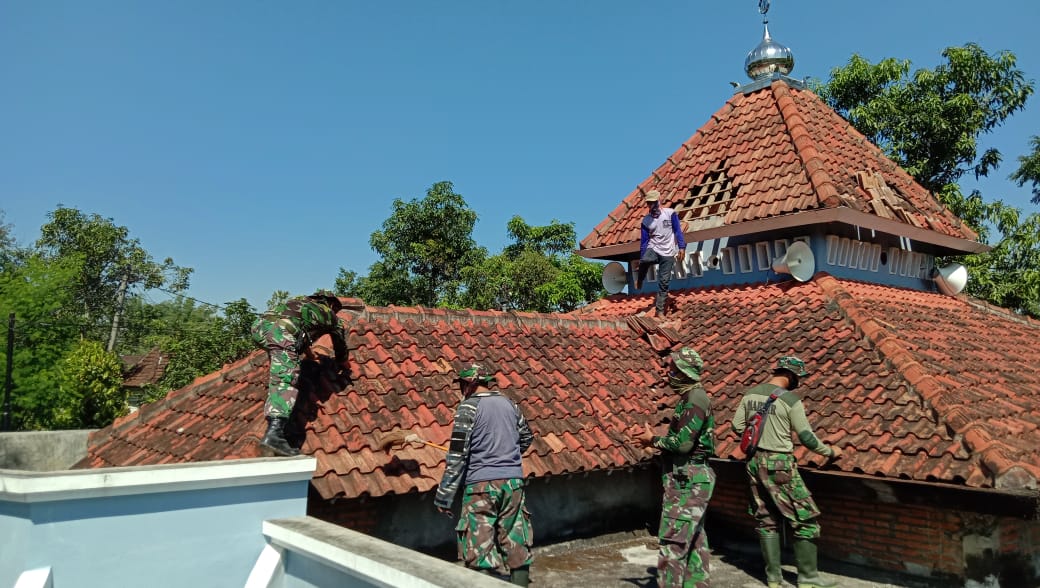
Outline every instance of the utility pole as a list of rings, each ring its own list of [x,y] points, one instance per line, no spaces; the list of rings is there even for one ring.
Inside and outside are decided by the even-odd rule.
[[[113,352],[117,337],[118,329],[124,303],[130,275],[130,270],[128,267],[118,289],[117,296],[116,306],[113,318],[110,336],[106,351]]]
[[[11,406],[10,406],[13,383],[12,375],[13,369],[14,335],[15,317],[15,312],[9,313],[9,324],[7,341],[6,362],[6,370],[4,400],[3,410],[2,427],[0,430],[7,431],[11,431]]]

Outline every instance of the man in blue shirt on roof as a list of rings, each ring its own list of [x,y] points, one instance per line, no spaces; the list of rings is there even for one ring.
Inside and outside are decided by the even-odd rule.
[[[677,259],[680,264],[684,261],[686,245],[680,221],[674,209],[660,206],[660,194],[656,189],[646,193],[645,200],[649,208],[649,213],[642,219],[641,228],[640,257],[635,285],[636,290],[640,290],[651,265],[657,264],[658,268],[657,274],[659,289],[655,300],[657,316],[664,316],[670,279]]]

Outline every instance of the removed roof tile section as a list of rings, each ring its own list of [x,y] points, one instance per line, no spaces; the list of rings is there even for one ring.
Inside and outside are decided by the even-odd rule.
[[[750,94],[736,93],[717,113],[630,194],[579,244],[583,250],[639,241],[639,224],[646,211],[642,195],[654,188],[662,194],[662,202],[677,208],[686,232],[820,209],[845,207],[959,238],[974,240],[977,236],[929,193],[809,90],[794,88],[779,80]],[[725,181],[727,190],[716,193],[706,184]],[[702,201],[709,193],[721,206]]]

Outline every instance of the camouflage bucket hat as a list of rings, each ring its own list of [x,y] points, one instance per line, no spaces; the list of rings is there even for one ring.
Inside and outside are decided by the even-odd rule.
[[[456,379],[467,381],[477,381],[481,383],[486,384],[496,380],[495,376],[486,365],[479,363],[474,363],[459,371]]]
[[[793,356],[783,356],[778,359],[775,370],[785,370],[789,371],[798,377],[809,375],[805,368],[805,363],[797,357]]]
[[[670,356],[676,368],[677,369],[695,381],[699,381],[701,372],[703,367],[703,361],[697,351],[689,347],[684,347],[674,352]]]
[[[342,303],[332,290],[324,289],[318,289],[312,294],[308,296],[309,298],[323,300],[335,309],[342,308]]]

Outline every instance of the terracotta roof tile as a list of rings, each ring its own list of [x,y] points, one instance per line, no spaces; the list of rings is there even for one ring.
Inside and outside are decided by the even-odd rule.
[[[503,392],[522,404],[538,437],[533,449],[539,457],[528,465],[531,475],[541,476],[636,464],[647,456],[630,450],[622,431],[657,416],[655,407],[663,393],[650,387],[661,379],[656,350],[623,319],[415,308],[367,308],[354,314],[350,332],[352,382],[337,388],[315,364],[305,366],[294,433],[302,436],[302,450],[319,458],[313,485],[325,498],[425,491],[435,487],[443,467],[443,450],[411,445],[386,451],[378,449],[381,433],[408,428],[432,443],[447,445],[459,396],[452,372],[462,361],[487,360],[497,367]],[[79,467],[241,458],[259,455],[258,441],[265,427],[261,409],[266,392],[266,357],[258,352],[188,386],[92,435],[88,454]],[[320,340],[314,346],[326,350],[329,344]]]
[[[669,321],[635,315],[652,307],[653,295],[608,297],[569,315],[453,311],[416,308],[363,308],[352,317],[350,334],[353,382],[337,387],[313,365],[304,370],[298,414],[304,451],[318,457],[313,487],[325,498],[424,492],[435,487],[443,468],[443,451],[420,444],[380,451],[380,434],[399,428],[410,429],[432,443],[447,444],[458,399],[451,371],[462,362],[483,358],[497,366],[500,387],[523,406],[537,437],[524,466],[530,475],[540,477],[645,464],[649,454],[631,446],[625,434],[633,424],[662,423],[671,411],[670,391],[663,385],[659,359],[675,343],[697,346],[706,362],[705,380],[717,414],[718,456],[738,459],[738,440],[728,427],[743,389],[761,381],[775,356],[794,352],[809,360],[812,371],[801,389],[810,421],[822,438],[845,448],[848,456],[827,467],[874,476],[960,484],[977,487],[1035,488],[1040,474],[1040,376],[1039,323],[971,299],[842,280],[820,273],[806,283],[789,282],[672,291]],[[259,352],[194,383],[92,435],[88,455],[79,466],[134,465],[258,456],[268,364]],[[799,459],[821,467],[825,460],[798,447]]]
[[[686,231],[695,230],[697,223],[720,214],[725,225],[818,209],[843,206],[964,239],[974,240],[977,236],[924,189],[809,90],[792,88],[782,81],[774,81],[772,85],[748,94],[736,93],[716,114],[632,192],[579,244],[584,249],[639,242],[639,224],[643,216],[642,195],[650,189],[658,189],[669,206],[679,205],[699,187],[709,171],[720,169],[732,183],[736,195],[725,211],[702,207],[680,213]]]
[[[781,354],[795,353],[808,360],[813,369],[800,390],[811,422],[820,436],[854,453],[830,466],[847,471],[898,478],[968,484],[974,486],[1036,487],[1040,474],[1040,373],[1031,367],[1040,361],[1035,342],[1040,336],[1040,323],[971,299],[842,280],[820,273],[811,282],[672,291],[675,310],[668,317],[688,326],[688,342],[700,349],[706,363],[705,381],[717,412],[720,457],[739,458],[738,439],[728,428],[743,388],[761,381],[770,362]],[[624,316],[649,308],[653,295],[605,298],[577,312],[583,315]],[[803,458],[819,465],[824,461],[801,450]],[[719,314],[718,308],[740,310]]]

